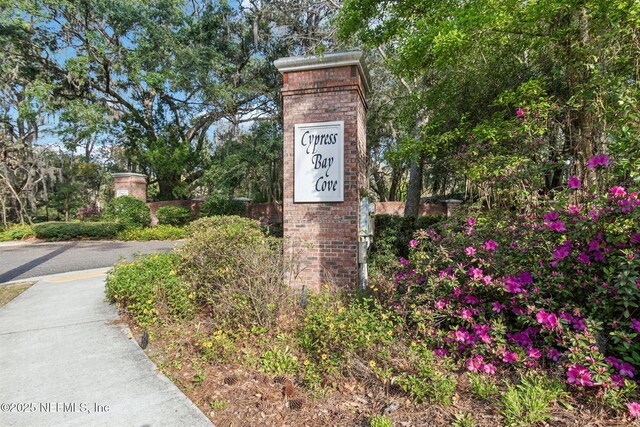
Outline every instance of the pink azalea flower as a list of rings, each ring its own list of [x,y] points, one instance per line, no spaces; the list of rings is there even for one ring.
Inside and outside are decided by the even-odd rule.
[[[561,355],[561,354],[557,349],[553,348],[547,352],[549,358],[554,361],[558,361],[560,359]]]
[[[587,167],[593,169],[598,167],[599,166],[608,166],[609,164],[609,160],[608,156],[604,155],[598,155],[591,157],[591,158],[588,162],[588,163]]]
[[[472,319],[472,313],[470,310],[466,309],[462,309],[460,314],[462,319],[469,321],[473,320]]]
[[[485,373],[491,375],[495,374],[496,370],[496,368],[493,364],[487,363],[488,364],[483,364],[480,366],[480,370],[481,370]]]
[[[498,245],[498,243],[492,240],[488,240],[483,244],[483,248],[488,251],[494,251],[497,249]]]
[[[469,269],[468,274],[474,280],[478,280],[482,279],[483,275],[483,271],[482,270],[478,268],[473,267]]]
[[[632,417],[640,417],[640,403],[636,402],[631,402],[626,404],[629,411],[629,415]]]
[[[409,242],[409,246],[411,247],[415,247],[419,244],[418,243],[416,240],[412,240]]]
[[[488,275],[487,275],[482,278],[482,282],[486,285],[488,285],[492,283],[492,277]]]
[[[632,324],[631,327],[631,329],[633,329],[637,331],[638,332],[640,332],[640,321],[637,320],[632,318],[633,319],[630,319]]]
[[[568,368],[567,374],[568,382],[583,386],[593,386],[594,384],[591,379],[591,374],[585,366],[579,365],[573,365]]]
[[[472,247],[467,247],[464,251],[467,256],[471,256],[475,255],[476,251],[476,249]]]
[[[476,223],[476,219],[472,217],[469,217],[467,221],[467,226],[472,227],[474,227]]]
[[[466,365],[467,369],[472,372],[477,372],[479,368],[483,365],[483,358],[480,354],[467,360]]]
[[[496,301],[495,300],[492,304],[492,310],[497,313],[500,313],[503,307],[501,306],[503,305]]]
[[[502,360],[506,363],[513,363],[517,361],[517,356],[519,355],[515,352],[504,351],[503,358]]]
[[[527,355],[533,359],[539,359],[542,355],[540,350],[536,348],[530,347],[532,348],[527,349]]]
[[[399,261],[403,266],[408,267],[410,264],[410,262],[406,259],[402,257],[401,258],[400,256]]]
[[[516,113],[516,117],[520,119],[521,118],[524,116],[524,110],[522,108],[518,108],[517,112]]]
[[[444,308],[446,306],[446,302],[441,300],[440,300],[435,303],[435,305],[436,309],[440,310]]]
[[[625,197],[627,194],[625,188],[620,186],[615,186],[610,189],[610,195],[614,196],[615,197]]]
[[[566,185],[570,188],[575,189],[579,189],[581,186],[581,182],[577,177],[573,176],[568,179],[568,184]]]

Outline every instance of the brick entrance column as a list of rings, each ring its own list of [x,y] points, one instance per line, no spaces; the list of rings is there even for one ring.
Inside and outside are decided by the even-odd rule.
[[[274,64],[283,76],[284,146],[284,188],[283,215],[284,237],[301,251],[301,271],[291,285],[298,287],[306,286],[315,290],[330,282],[344,288],[353,288],[358,282],[357,252],[358,248],[359,200],[366,187],[366,92],[370,88],[362,51],[327,54],[321,57],[295,57],[278,59]]]
[[[146,176],[142,174],[132,173],[112,173],[114,180],[115,196],[132,196],[137,198],[146,203],[147,199],[147,185]]]

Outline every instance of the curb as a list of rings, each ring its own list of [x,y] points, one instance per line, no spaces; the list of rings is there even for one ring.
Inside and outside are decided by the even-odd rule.
[[[104,267],[101,268],[73,271],[55,274],[27,278],[14,280],[7,282],[0,283],[0,287],[1,286],[19,283],[31,282],[35,283],[49,279],[61,278],[67,276],[71,276],[80,274],[99,273],[105,273],[113,267]]]

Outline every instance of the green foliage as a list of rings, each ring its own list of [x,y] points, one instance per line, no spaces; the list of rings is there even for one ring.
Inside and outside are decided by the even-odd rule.
[[[387,344],[394,341],[394,325],[389,316],[370,300],[349,298],[341,294],[333,295],[327,289],[319,293],[309,297],[305,310],[301,326],[298,331],[298,340],[301,347],[317,365],[322,370],[326,371],[348,364],[350,354],[361,355],[366,359]]]
[[[36,236],[31,226],[27,224],[14,224],[16,225],[11,225],[4,230],[0,232],[0,241],[21,240]]]
[[[602,398],[607,407],[611,408],[620,413],[628,411],[626,404],[631,401],[637,399],[637,382],[628,379],[625,379],[621,387],[617,388],[611,388],[605,389]]]
[[[169,225],[159,225],[155,227],[139,228],[138,227],[128,228],[118,233],[117,240],[132,241],[169,240],[175,240],[184,239],[187,235],[185,227],[180,227]]]
[[[392,427],[392,419],[385,415],[377,415],[369,418],[369,427]]]
[[[90,239],[113,239],[124,227],[122,224],[110,222],[88,222],[84,223],[76,222],[46,222],[33,225],[33,230],[36,237],[40,239],[53,240]]]
[[[201,219],[190,224],[188,228],[189,240],[175,252],[181,256],[180,272],[183,278],[194,285],[197,289],[199,297],[208,304],[214,316],[223,322],[247,327],[251,325],[270,327],[275,323],[279,315],[289,307],[292,302],[291,289],[284,280],[294,261],[290,256],[284,257],[282,240],[263,235],[257,221],[235,216],[214,216]]]
[[[374,215],[374,237],[372,242],[371,251],[372,263],[381,267],[395,265],[399,257],[409,258],[409,242],[413,239],[416,232],[421,229],[427,229],[432,228],[445,219],[441,216],[404,217],[395,215],[382,214],[384,215]]]
[[[189,207],[173,206],[163,206],[157,209],[156,215],[158,219],[160,225],[171,225],[175,226],[184,225],[188,223],[193,220],[193,213]]]
[[[237,347],[233,338],[228,332],[218,329],[214,333],[207,337],[201,339],[199,343],[203,357],[208,361],[214,363],[221,363],[234,360],[237,356]]]
[[[452,427],[475,427],[477,424],[475,419],[472,413],[468,412],[463,412],[461,413],[456,413],[452,422]]]
[[[240,216],[246,214],[246,204],[240,200],[230,199],[222,197],[211,197],[204,202],[200,209],[200,217],[219,216],[231,216],[235,215]]]
[[[491,376],[474,373],[470,372],[468,376],[473,394],[480,399],[484,400],[488,400],[498,395],[500,391],[495,381]]]
[[[541,422],[551,418],[549,411],[549,405],[565,397],[566,395],[560,382],[556,379],[550,379],[543,375],[534,373],[531,373],[521,378],[521,383],[515,386],[507,383],[507,390],[502,395],[502,408],[501,413],[504,417],[507,426],[527,426]]]
[[[439,361],[431,351],[425,348],[418,348],[415,352],[415,358],[414,362],[415,368],[413,373],[402,373],[398,378],[397,382],[411,397],[416,403],[429,402],[434,402],[449,406],[452,405],[457,383],[456,378],[451,372],[451,366],[447,366],[446,361]]]
[[[126,227],[147,227],[150,223],[150,210],[146,203],[135,197],[131,196],[122,196],[112,199],[106,206],[103,216],[105,220],[118,222]]]
[[[225,400],[211,400],[209,403],[210,406],[212,411],[216,412],[220,411],[224,409],[228,406],[228,402]]]
[[[109,300],[116,303],[131,314],[139,325],[144,326],[155,323],[159,320],[171,321],[191,318],[196,309],[194,303],[195,295],[191,287],[177,276],[176,270],[179,259],[176,255],[167,253],[135,257],[134,262],[122,262],[118,264],[109,272],[106,282],[106,295]]]
[[[298,369],[297,357],[293,355],[288,347],[281,349],[278,347],[274,347],[264,352],[260,358],[261,368],[264,372],[275,375],[290,374],[295,374]]]

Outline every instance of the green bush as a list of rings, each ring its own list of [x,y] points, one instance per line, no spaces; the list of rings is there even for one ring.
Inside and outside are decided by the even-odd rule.
[[[156,215],[158,219],[159,224],[164,225],[185,225],[193,220],[193,213],[189,207],[177,206],[164,206],[159,208],[158,209]]]
[[[31,226],[27,224],[16,224],[10,226],[6,229],[0,233],[0,241],[21,240],[29,238],[35,235],[33,230]]]
[[[527,426],[541,423],[552,417],[549,411],[551,403],[565,398],[567,394],[560,383],[557,379],[549,379],[542,375],[533,372],[521,378],[521,383],[516,386],[507,385],[507,391],[502,394],[502,410],[501,412],[505,419],[505,425],[510,426]]]
[[[371,248],[372,263],[379,265],[395,265],[399,257],[409,258],[409,244],[418,230],[433,228],[435,224],[444,220],[445,216],[432,216],[410,217],[406,218],[401,216],[384,214],[374,216],[374,236]]]
[[[137,228],[128,228],[118,233],[117,237],[119,240],[130,241],[169,240],[173,240],[184,239],[186,236],[186,229],[182,227],[178,227],[170,225],[158,225],[157,227]]]
[[[355,299],[341,294],[333,295],[327,289],[309,297],[305,310],[301,326],[298,332],[298,338],[301,347],[318,366],[322,370],[327,371],[344,366],[351,355],[358,355],[364,359],[371,359],[379,349],[394,341],[394,326],[389,316],[381,311],[367,299]]]
[[[33,225],[33,230],[37,238],[49,240],[93,239],[112,239],[125,227],[121,224],[106,222],[89,222],[85,223],[75,222],[47,222]]]
[[[246,205],[244,202],[237,200],[219,197],[211,197],[206,200],[200,208],[200,216],[203,217],[225,215],[225,216],[242,215],[246,214]]]
[[[133,262],[123,262],[118,264],[109,272],[106,283],[106,294],[109,300],[116,303],[130,313],[139,325],[145,326],[156,322],[160,319],[167,320],[177,320],[191,318],[195,311],[195,295],[191,287],[181,280],[175,271],[180,257],[170,253],[164,253],[137,257]]]
[[[233,216],[226,217],[215,216],[197,220],[188,226],[188,233],[190,237],[183,247],[175,251],[181,258],[180,271],[183,278],[197,287],[199,296],[208,303],[213,315],[223,322],[245,326],[257,325],[268,327],[272,326],[281,312],[287,307],[291,300],[291,290],[284,279],[290,260],[283,256],[283,248],[281,240],[266,236],[261,232],[259,223],[254,220]]]
[[[121,196],[113,199],[107,204],[102,218],[108,221],[117,222],[127,227],[147,227],[150,223],[150,209],[143,201],[131,196]]]

